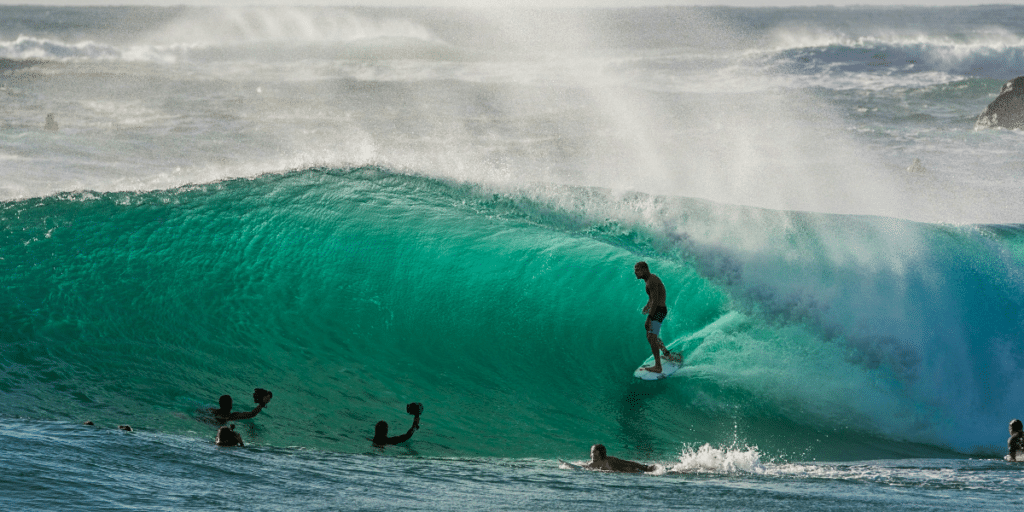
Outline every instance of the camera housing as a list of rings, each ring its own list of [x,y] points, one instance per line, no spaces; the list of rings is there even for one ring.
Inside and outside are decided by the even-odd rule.
[[[253,395],[254,402],[257,404],[265,405],[269,402],[272,397],[272,392],[265,389],[259,388],[255,388]]]
[[[422,403],[409,403],[406,408],[407,413],[411,415],[418,416],[422,414],[424,407]]]

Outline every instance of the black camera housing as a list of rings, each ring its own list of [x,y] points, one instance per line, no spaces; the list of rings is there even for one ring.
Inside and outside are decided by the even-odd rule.
[[[406,408],[407,413],[411,415],[418,416],[422,414],[424,407],[422,403],[409,403]]]
[[[257,404],[265,405],[269,402],[272,397],[272,392],[265,389],[259,388],[255,388],[253,395],[254,402]]]

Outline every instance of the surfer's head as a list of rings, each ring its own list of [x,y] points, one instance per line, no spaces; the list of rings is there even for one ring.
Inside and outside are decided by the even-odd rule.
[[[1024,424],[1018,419],[1014,419],[1009,423],[1009,428],[1010,432],[1015,432],[1024,431]]]
[[[591,453],[592,460],[596,461],[599,460],[603,460],[607,458],[607,454],[606,447],[601,444],[596,444],[592,446]]]
[[[649,265],[644,261],[640,261],[635,264],[634,269],[635,274],[638,279],[646,279],[650,274]]]
[[[381,420],[376,424],[374,438],[377,439],[386,438],[388,433],[389,428],[386,421]]]
[[[220,411],[225,414],[230,412],[233,406],[233,401],[230,395],[224,395],[219,398]]]

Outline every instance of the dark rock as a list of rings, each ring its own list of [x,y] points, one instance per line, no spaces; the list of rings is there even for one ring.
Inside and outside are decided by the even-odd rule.
[[[993,128],[1024,129],[1024,75],[1014,79],[1003,85],[999,95],[985,110],[976,121],[976,128]]]

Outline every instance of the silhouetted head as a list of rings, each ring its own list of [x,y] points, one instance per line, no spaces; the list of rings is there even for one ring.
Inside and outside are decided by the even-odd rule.
[[[389,428],[386,421],[381,420],[376,424],[374,438],[377,439],[386,438],[388,433]]]
[[[1009,425],[1010,432],[1015,432],[1024,431],[1024,424],[1018,419],[1013,419]]]
[[[220,407],[220,411],[224,413],[229,413],[233,406],[233,401],[230,395],[222,395],[219,400]]]
[[[634,269],[635,274],[638,279],[646,279],[650,274],[649,265],[644,261],[640,261],[635,264]]]
[[[242,444],[241,437],[238,433],[234,432],[235,426],[234,424],[227,426],[223,426],[219,428],[216,436],[215,443],[219,446],[237,446]]]
[[[601,444],[596,444],[592,446],[591,452],[591,456],[593,460],[604,460],[607,456],[607,452],[605,447]]]

